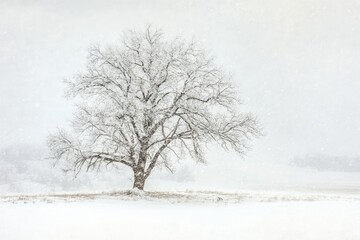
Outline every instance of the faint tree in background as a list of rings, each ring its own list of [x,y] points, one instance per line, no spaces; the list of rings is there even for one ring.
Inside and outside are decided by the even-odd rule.
[[[94,46],[89,49],[87,67],[84,72],[67,81],[67,95],[80,100],[72,125],[74,132],[72,136],[61,130],[56,134],[49,136],[48,143],[52,157],[59,160],[66,159],[72,163],[72,169],[77,173],[84,168],[88,170],[99,169],[110,164],[123,164],[131,168],[134,174],[133,187],[142,190],[147,179],[155,167],[165,167],[172,171],[171,159],[179,159],[185,152],[199,162],[204,162],[204,144],[214,142],[226,149],[232,149],[242,155],[246,152],[248,140],[261,134],[256,120],[252,115],[238,113],[239,100],[229,79],[214,63],[205,51],[192,42],[188,43],[180,39],[166,41],[161,32],[148,27],[144,32],[129,31],[125,34],[118,46],[102,47]]]

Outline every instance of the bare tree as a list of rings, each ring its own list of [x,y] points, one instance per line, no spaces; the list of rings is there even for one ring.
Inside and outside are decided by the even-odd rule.
[[[187,153],[198,162],[204,162],[203,148],[206,143],[216,142],[226,149],[233,149],[242,156],[246,151],[248,139],[261,135],[255,118],[249,114],[239,114],[237,108],[240,104],[229,78],[218,68],[207,54],[193,42],[188,43],[180,39],[166,41],[161,32],[148,27],[144,32],[129,31],[124,35],[119,46],[111,46],[104,48],[95,45],[89,49],[88,61],[86,70],[67,81],[68,86],[67,95],[80,99],[72,126],[74,131],[73,136],[61,131],[49,137],[48,144],[54,159],[68,159],[77,173],[83,168],[87,170],[96,169],[111,164],[123,164],[131,168],[134,174],[133,187],[142,190],[147,179],[155,167],[166,167],[172,172],[171,159],[180,158],[182,153]]]

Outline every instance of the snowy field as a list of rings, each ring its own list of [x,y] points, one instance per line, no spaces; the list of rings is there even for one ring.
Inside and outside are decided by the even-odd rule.
[[[54,240],[61,239],[87,240],[98,239],[192,239],[240,239],[244,240],[263,239],[305,240],[309,239],[344,240],[360,240],[360,206],[359,195],[309,194],[279,193],[250,193],[238,194],[215,193],[211,192],[166,194],[154,193],[143,196],[132,196],[125,193],[116,194],[91,194],[39,196],[13,196],[1,197],[0,206],[0,239]],[[237,196],[239,201],[233,201]]]

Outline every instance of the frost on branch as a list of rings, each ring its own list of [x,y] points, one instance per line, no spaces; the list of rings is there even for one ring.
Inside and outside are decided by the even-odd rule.
[[[247,147],[247,142],[261,133],[256,120],[252,115],[239,113],[238,108],[240,104],[233,86],[226,75],[214,65],[213,60],[193,42],[187,43],[179,39],[166,41],[161,32],[148,28],[143,32],[128,31],[118,45],[106,47],[92,46],[89,51],[86,71],[80,73],[68,81],[67,96],[82,99],[77,105],[77,109],[72,125],[74,134],[70,135],[62,131],[49,137],[49,146],[55,159],[66,159],[72,162],[74,171],[97,169],[108,164],[125,164],[134,170],[134,188],[143,189],[145,181],[151,173],[154,167],[165,167],[172,172],[171,158],[180,158],[181,153],[187,153],[197,161],[204,162],[203,145],[209,142],[216,142],[226,149],[232,149],[243,155]]]

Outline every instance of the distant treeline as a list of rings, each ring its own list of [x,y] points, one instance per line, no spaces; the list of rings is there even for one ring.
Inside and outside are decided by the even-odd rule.
[[[58,191],[68,191],[86,189],[92,189],[93,184],[106,187],[113,187],[114,183],[119,184],[119,176],[112,173],[106,174],[99,174],[95,172],[92,174],[83,174],[75,179],[73,173],[65,174],[64,173],[60,164],[54,167],[55,160],[47,159],[45,149],[32,146],[14,146],[0,149],[0,193],[24,193]]]
[[[330,171],[353,172],[360,172],[360,157],[333,156],[319,155],[307,155],[305,156],[299,156],[294,158],[290,164],[293,166],[304,167],[309,168],[316,169],[320,171]]]

